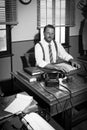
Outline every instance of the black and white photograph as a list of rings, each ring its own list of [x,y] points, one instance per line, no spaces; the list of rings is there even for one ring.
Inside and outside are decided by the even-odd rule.
[[[87,130],[87,0],[0,0],[0,130]]]

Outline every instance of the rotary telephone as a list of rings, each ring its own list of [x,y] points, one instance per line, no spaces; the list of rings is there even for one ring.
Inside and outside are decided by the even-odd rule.
[[[59,78],[64,78],[65,77],[65,73],[61,70],[57,70],[45,68],[44,70],[43,68],[44,74],[43,72],[42,79],[44,80],[46,88],[47,87],[52,87],[59,86]]]

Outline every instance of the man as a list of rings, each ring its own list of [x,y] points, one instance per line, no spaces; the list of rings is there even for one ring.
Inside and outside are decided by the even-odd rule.
[[[55,29],[53,25],[49,25],[45,26],[44,30],[43,34],[44,32],[44,39],[39,42],[41,43],[37,43],[35,46],[35,53],[36,65],[43,68],[53,68],[58,69],[60,68],[56,67],[56,64],[54,63],[58,63],[58,57],[64,60],[65,61],[69,62],[71,65],[76,67],[79,68],[80,66],[74,59],[70,54],[68,54],[61,44],[54,41],[55,33]],[[50,57],[49,46],[50,44],[51,48],[51,57]],[[50,58],[53,60],[51,61],[50,62]]]

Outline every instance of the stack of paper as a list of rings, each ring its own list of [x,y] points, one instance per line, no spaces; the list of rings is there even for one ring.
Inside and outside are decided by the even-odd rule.
[[[7,107],[6,106],[5,111],[15,114],[15,113],[22,112],[26,110],[26,112],[28,108],[29,110],[29,106],[30,108],[33,101],[34,103],[33,97],[28,95],[22,94],[17,94],[16,98],[15,98],[11,104]],[[37,104],[32,104],[35,105]]]

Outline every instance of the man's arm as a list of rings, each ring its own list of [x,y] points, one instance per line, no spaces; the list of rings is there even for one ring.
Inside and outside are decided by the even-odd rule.
[[[70,61],[68,60],[73,59],[73,56],[70,55],[60,43],[57,43],[58,51],[58,58],[59,56],[62,60],[66,61]]]

